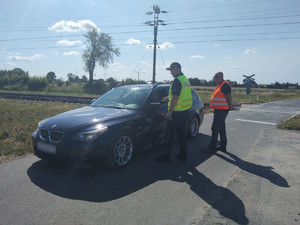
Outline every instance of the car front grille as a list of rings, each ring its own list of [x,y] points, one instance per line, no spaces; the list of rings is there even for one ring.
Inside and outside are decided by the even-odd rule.
[[[39,135],[41,139],[47,140],[55,142],[58,142],[62,140],[64,135],[64,133],[63,132],[55,131],[49,131],[48,129],[42,128],[41,128],[39,132]]]

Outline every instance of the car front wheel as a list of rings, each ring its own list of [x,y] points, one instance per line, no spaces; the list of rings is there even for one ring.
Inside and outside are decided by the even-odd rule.
[[[108,153],[108,158],[109,166],[116,169],[121,168],[127,165],[130,161],[132,157],[134,148],[134,142],[132,138],[129,134],[123,133],[122,133],[115,138],[112,144]]]
[[[187,135],[189,138],[193,138],[197,137],[199,130],[199,128],[200,124],[198,118],[196,116],[192,116],[194,117],[189,121]]]

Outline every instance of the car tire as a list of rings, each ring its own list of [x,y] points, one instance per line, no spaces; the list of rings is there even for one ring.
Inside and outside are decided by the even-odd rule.
[[[191,139],[196,138],[198,134],[200,125],[199,119],[195,116],[193,116],[191,120],[189,120],[188,128],[187,133],[187,137]]]
[[[113,141],[108,152],[108,163],[111,168],[118,169],[127,166],[131,160],[133,155],[134,149],[134,145],[135,147],[134,141],[131,135],[125,132],[123,132],[116,136]]]

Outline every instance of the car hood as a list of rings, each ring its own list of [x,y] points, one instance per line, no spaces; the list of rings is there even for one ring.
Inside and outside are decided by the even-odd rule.
[[[41,125],[42,127],[55,130],[64,131],[72,131],[85,128],[90,126],[94,124],[105,123],[114,123],[121,120],[125,120],[133,117],[137,114],[137,110],[133,110],[121,109],[112,108],[96,107],[87,106],[85,107],[69,111],[59,114],[44,121]]]

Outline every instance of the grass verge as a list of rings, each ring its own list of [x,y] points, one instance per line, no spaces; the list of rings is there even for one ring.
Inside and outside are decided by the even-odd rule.
[[[16,100],[4,99],[0,98],[0,163],[10,160],[17,157],[24,156],[33,152],[32,147],[31,140],[31,136],[32,132],[37,128],[38,122],[44,119],[66,111],[84,106],[80,104],[75,104],[56,102],[44,102],[32,101]]]
[[[292,130],[300,130],[300,115],[295,115],[297,116],[294,116],[286,120],[285,120],[278,124],[277,128],[281,129]]]

